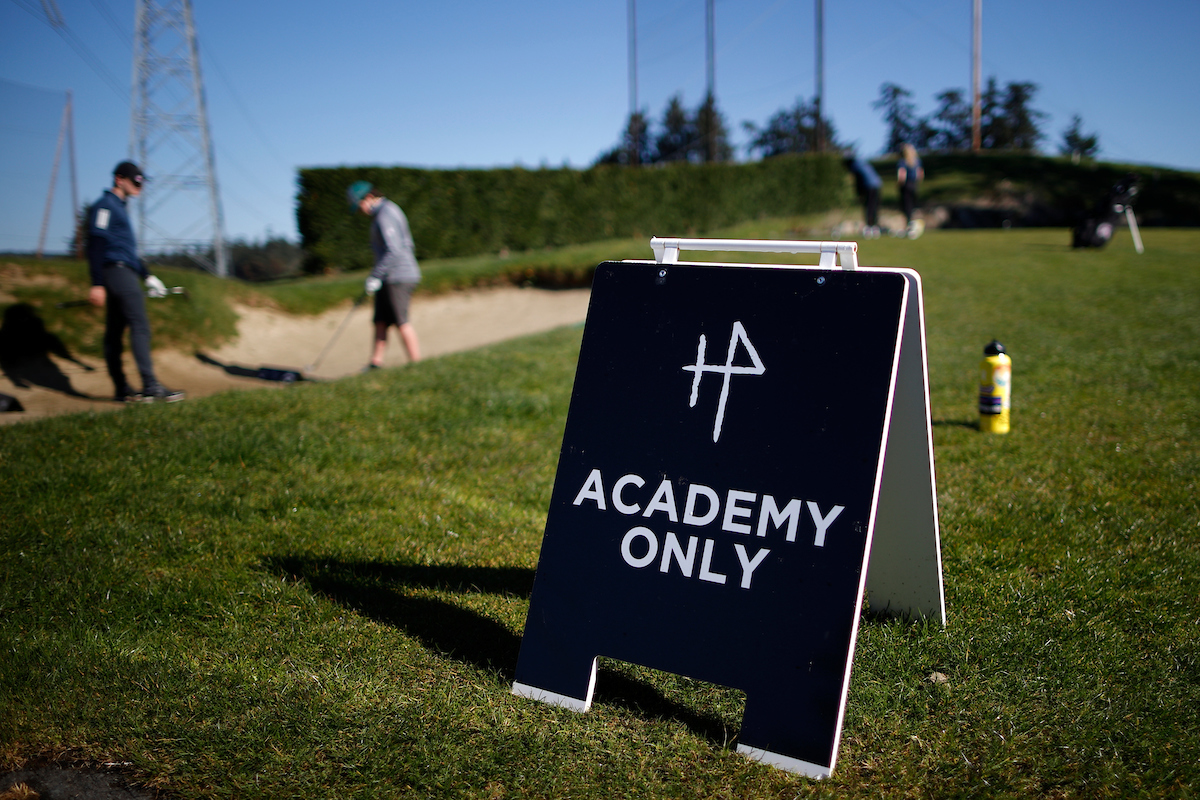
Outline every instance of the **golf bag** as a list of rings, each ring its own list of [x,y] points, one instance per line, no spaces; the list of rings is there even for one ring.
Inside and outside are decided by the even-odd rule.
[[[1073,229],[1072,248],[1093,247],[1104,247],[1112,237],[1115,228],[1138,192],[1137,177],[1131,173],[1114,185],[1097,204],[1092,212]]]

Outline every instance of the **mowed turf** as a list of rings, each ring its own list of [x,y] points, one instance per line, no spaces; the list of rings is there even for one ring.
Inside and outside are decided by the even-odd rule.
[[[89,763],[127,762],[126,775],[180,797],[1194,797],[1200,778],[1200,232],[1150,229],[1139,257],[1124,230],[1105,251],[1071,252],[1067,230],[931,231],[918,241],[883,239],[861,243],[860,263],[915,267],[924,281],[948,625],[866,619],[860,629],[839,761],[831,780],[815,782],[748,761],[734,752],[742,708],[737,692],[603,660],[594,707],[583,716],[509,694],[580,341],[578,327],[348,380],[0,427],[0,771],[37,756]],[[1014,359],[1013,433],[996,437],[976,430],[977,363],[991,338],[1001,339]],[[796,238],[766,221],[742,228],[741,236]]]

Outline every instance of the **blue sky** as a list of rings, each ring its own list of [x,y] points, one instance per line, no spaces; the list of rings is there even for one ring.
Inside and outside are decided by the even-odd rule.
[[[261,239],[269,234],[297,239],[294,211],[297,166],[377,164],[431,167],[586,166],[616,142],[629,109],[627,0],[511,0],[505,3],[446,0],[435,3],[291,0],[193,0],[227,238]],[[1054,152],[1073,114],[1082,116],[1085,131],[1099,133],[1103,159],[1200,170],[1200,3],[1190,0],[1133,3],[1126,0],[983,0],[983,76],[1039,84],[1033,107],[1046,113],[1044,150]],[[45,23],[40,0],[0,0],[0,250],[33,251],[41,225],[65,90],[72,90],[80,201],[92,201],[109,182],[113,165],[128,152],[133,0],[58,0],[70,42]],[[825,10],[825,107],[841,138],[871,155],[882,148],[886,130],[872,105],[885,81],[910,89],[921,114],[930,112],[941,89],[970,87],[971,0],[827,0]],[[814,0],[716,0],[716,94],[736,145],[745,145],[744,120],[762,125],[773,113],[815,93]],[[705,91],[704,0],[638,0],[638,94],[640,106],[656,121],[674,93],[694,108]],[[70,189],[64,161],[58,182],[46,249],[61,251],[70,235]]]

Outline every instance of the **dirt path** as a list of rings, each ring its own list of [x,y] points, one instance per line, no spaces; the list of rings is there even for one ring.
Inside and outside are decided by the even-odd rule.
[[[590,292],[586,290],[556,291],[507,287],[459,292],[412,300],[412,321],[420,336],[424,357],[435,357],[584,321]],[[352,311],[348,303],[315,317],[298,317],[271,310],[239,307],[238,339],[206,354],[226,366],[253,368],[272,366],[301,371],[317,360],[347,316],[350,320],[328,353],[310,374],[317,379],[332,379],[354,374],[367,364],[372,336],[371,309],[369,302]],[[47,386],[16,387],[7,375],[0,374],[0,393],[16,397],[26,410],[14,413],[0,413],[0,425],[67,413],[118,410],[121,406],[111,401],[113,389],[100,358],[82,358],[93,370],[55,358]],[[193,353],[157,349],[153,356],[160,381],[170,388],[185,390],[192,399],[231,389],[287,388],[285,384],[239,376],[198,360]],[[384,366],[402,366],[407,358],[393,330]],[[127,352],[127,373],[133,378],[137,373]]]

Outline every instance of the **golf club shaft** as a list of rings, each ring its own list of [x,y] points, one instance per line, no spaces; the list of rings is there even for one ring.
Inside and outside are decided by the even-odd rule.
[[[367,295],[364,293],[356,299],[351,308],[331,339],[314,362],[305,367],[305,373],[313,370],[321,362],[338,339],[350,320],[354,312],[361,304]]]

